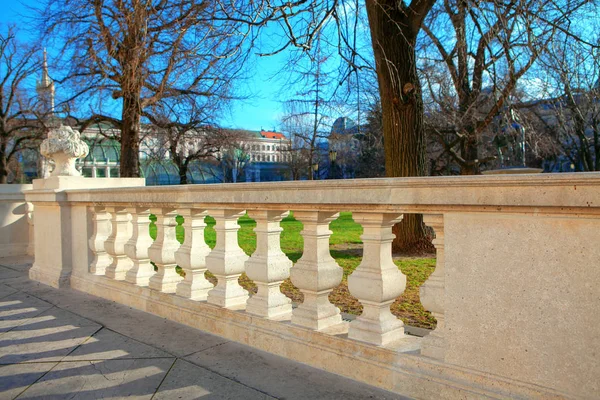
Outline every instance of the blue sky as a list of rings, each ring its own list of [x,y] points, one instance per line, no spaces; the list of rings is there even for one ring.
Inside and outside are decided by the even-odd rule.
[[[280,99],[281,93],[280,83],[275,79],[271,79],[281,67],[285,59],[285,55],[270,57],[257,57],[253,64],[253,70],[247,75],[251,77],[241,84],[241,94],[249,97],[248,99],[236,101],[231,105],[231,110],[225,114],[220,122],[222,126],[227,127],[254,130],[270,130],[279,126],[282,110]],[[28,13],[25,4],[35,5],[37,0],[0,0],[0,24],[14,23],[19,26],[22,19],[20,15]],[[27,41],[28,35],[25,29],[21,29],[20,40]],[[57,86],[57,91],[61,90],[60,86]]]

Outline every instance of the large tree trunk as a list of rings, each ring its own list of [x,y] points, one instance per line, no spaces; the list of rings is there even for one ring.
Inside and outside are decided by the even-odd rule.
[[[187,178],[188,164],[185,162],[181,162],[176,166],[178,167],[180,184],[183,185],[188,183]]]
[[[122,126],[121,133],[121,149],[120,172],[120,177],[140,177],[139,158],[140,124],[141,109],[139,96],[131,95],[123,96]]]
[[[8,171],[8,165],[4,150],[5,149],[0,149],[0,184],[5,184],[7,183]]]
[[[416,40],[416,32],[412,32],[406,20],[406,14],[397,9],[397,2],[393,0],[367,0],[366,3],[376,64],[383,117],[383,126],[386,176],[391,177],[426,176],[426,145],[423,127],[423,107],[420,84],[417,74],[414,45]],[[405,214],[402,222],[393,227],[396,238],[393,243],[393,250],[404,252],[420,252],[433,249],[422,219],[422,215]]]
[[[468,128],[463,133],[466,138],[465,139],[462,144],[461,155],[463,159],[467,161],[467,164],[461,165],[461,175],[480,175],[480,168],[478,163],[474,161],[479,159],[478,150],[478,145],[477,136],[475,132],[475,128]]]

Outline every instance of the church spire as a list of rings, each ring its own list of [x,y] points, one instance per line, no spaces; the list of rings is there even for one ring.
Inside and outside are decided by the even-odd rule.
[[[48,72],[47,53],[46,49],[44,49],[43,56],[42,73],[41,80],[37,82],[36,89],[38,96],[40,100],[42,111],[45,113],[54,113],[54,101],[55,89],[53,80],[50,77]]]
[[[47,56],[47,52],[45,48],[44,47],[43,55],[43,59],[42,80],[42,84],[46,87],[50,85],[52,81],[49,76],[48,71]]]

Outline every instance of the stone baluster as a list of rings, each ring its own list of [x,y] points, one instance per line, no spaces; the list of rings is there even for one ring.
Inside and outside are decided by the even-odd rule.
[[[127,207],[107,207],[106,210],[110,213],[112,230],[110,235],[106,241],[105,246],[107,252],[112,258],[112,263],[106,269],[105,273],[107,277],[117,280],[124,280],[127,272],[133,265],[132,261],[125,253],[125,245],[130,238],[132,232],[129,213]]]
[[[183,279],[176,271],[175,251],[179,249],[180,245],[176,237],[176,231],[177,223],[176,219],[177,213],[175,209],[171,208],[153,208],[149,211],[156,216],[157,236],[155,241],[150,247],[148,251],[150,258],[156,264],[157,272],[149,279],[149,288],[166,293],[172,293],[176,292],[176,286]]]
[[[245,261],[249,258],[238,245],[237,233],[240,227],[237,223],[237,220],[244,215],[244,210],[221,209],[211,211],[211,215],[215,218],[216,222],[215,229],[217,237],[216,246],[206,258],[206,263],[209,271],[215,275],[218,281],[217,285],[208,293],[208,302],[219,306],[228,308],[245,306],[249,293],[240,286],[238,280],[240,276],[244,271]]]
[[[406,278],[394,263],[392,257],[391,245],[395,236],[392,232],[392,226],[402,220],[402,214],[394,213],[371,213],[355,212],[352,218],[364,228],[362,238],[364,249],[361,263],[348,279],[349,292],[363,304],[363,313],[350,323],[348,337],[380,346],[386,345],[404,337],[403,322],[395,317],[391,312],[390,307],[396,298],[404,292],[406,285]]]
[[[445,326],[445,270],[444,247],[444,219],[442,214],[426,214],[424,217],[424,223],[434,229],[436,238],[432,241],[436,249],[436,266],[435,271],[431,274],[426,282],[420,287],[420,299],[424,308],[431,312],[437,321],[437,326],[435,330],[423,338],[421,349],[421,354],[425,356],[441,360],[445,359],[445,340],[444,336]]]
[[[132,216],[132,225],[133,229],[131,238],[125,245],[125,252],[132,261],[133,265],[126,275],[126,281],[140,286],[148,286],[150,277],[154,275],[154,268],[150,261],[148,254],[148,249],[154,243],[149,234],[150,218],[150,211],[148,207],[133,207],[129,209]]]
[[[206,257],[211,251],[210,247],[206,244],[204,235],[206,224],[204,220],[207,215],[207,210],[189,209],[179,211],[184,219],[185,236],[183,245],[175,252],[175,260],[185,273],[185,277],[183,281],[178,284],[176,291],[177,295],[194,300],[207,300],[208,292],[214,285],[205,278],[206,266]]]
[[[250,211],[249,216],[258,222],[255,230],[257,237],[257,249],[246,263],[246,272],[248,276],[258,286],[258,292],[248,300],[246,312],[268,318],[280,318],[290,314],[292,310],[291,300],[281,293],[280,288],[281,283],[289,276],[292,263],[280,249],[280,236],[283,229],[280,226],[281,220],[287,216],[289,212],[274,210],[262,210],[258,211]]]
[[[96,275],[105,275],[106,269],[112,262],[111,256],[107,253],[105,245],[107,240],[111,233],[111,222],[110,224],[111,215],[106,210],[105,206],[91,207],[93,226],[93,234],[89,241],[89,245],[91,250],[94,255],[94,258],[90,266],[90,273]]]
[[[342,322],[340,310],[329,302],[328,295],[341,281],[343,275],[343,271],[332,257],[329,248],[329,239],[332,233],[329,229],[329,223],[338,217],[338,213],[326,211],[298,211],[294,213],[295,218],[304,224],[304,228],[301,234],[304,239],[304,247],[303,256],[291,269],[291,281],[304,295],[304,302],[292,311],[292,323],[316,330],[321,330]]]

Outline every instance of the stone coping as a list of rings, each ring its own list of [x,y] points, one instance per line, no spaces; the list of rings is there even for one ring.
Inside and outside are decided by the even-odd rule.
[[[600,173],[571,173],[567,174],[552,174],[438,177],[308,181],[168,186],[150,187],[70,190],[66,192],[68,201],[92,204],[133,204],[152,207],[187,207],[208,208],[226,205],[232,208],[260,209],[268,205],[270,209],[313,210],[317,204],[320,209],[379,211],[414,212],[480,211],[497,212],[497,207],[510,207],[517,212],[583,213],[596,215],[600,206]]]
[[[29,191],[34,187],[30,184],[0,184],[0,201],[5,201],[24,200],[25,196],[24,192]]]

